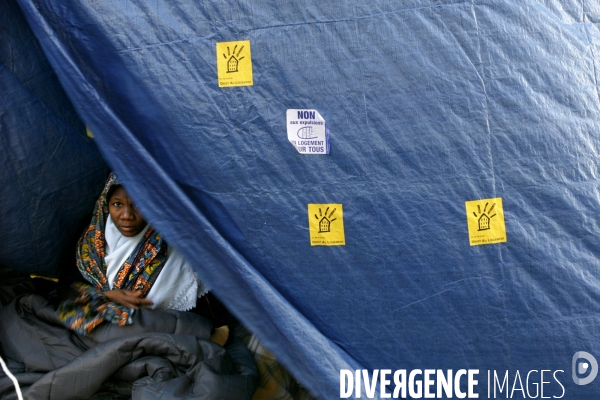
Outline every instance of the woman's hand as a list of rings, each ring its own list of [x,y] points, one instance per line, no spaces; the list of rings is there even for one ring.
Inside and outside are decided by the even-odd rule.
[[[126,307],[138,309],[139,308],[151,308],[153,304],[151,300],[143,298],[141,290],[132,291],[119,289],[113,289],[115,290],[105,291],[104,293],[110,301],[122,304]]]

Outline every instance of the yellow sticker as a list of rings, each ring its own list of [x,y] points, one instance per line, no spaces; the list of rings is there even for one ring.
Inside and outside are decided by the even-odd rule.
[[[502,198],[493,198],[470,201],[465,202],[466,208],[469,238],[471,246],[507,242],[506,231],[502,202]]]
[[[216,43],[218,82],[219,87],[249,86],[253,86],[252,68],[252,64],[250,48],[250,41],[246,40],[245,41],[227,42]]]
[[[342,204],[308,204],[309,229],[310,233],[310,240],[311,246],[334,246],[345,245],[345,240]]]

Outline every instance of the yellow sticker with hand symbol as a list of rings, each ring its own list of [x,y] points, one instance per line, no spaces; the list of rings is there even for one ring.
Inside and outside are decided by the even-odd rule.
[[[500,243],[508,241],[507,239],[502,202],[502,198],[491,198],[479,200],[469,201],[465,202],[466,208],[469,238],[471,246]]]
[[[308,211],[310,240],[311,246],[336,246],[345,245],[345,240],[343,214],[342,204],[308,204]]]
[[[218,76],[218,83],[219,87],[253,86],[252,63],[249,40],[244,41],[228,42],[216,43],[217,68]]]

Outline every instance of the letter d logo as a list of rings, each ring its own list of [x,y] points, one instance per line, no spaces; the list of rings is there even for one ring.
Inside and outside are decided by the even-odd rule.
[[[592,382],[596,377],[598,373],[598,364],[596,359],[591,354],[584,351],[579,351],[574,354],[572,361],[572,377],[576,385],[586,385]],[[583,374],[587,372],[591,365],[591,370],[588,376],[584,378],[579,378],[577,374]],[[579,362],[577,361],[582,358],[589,362]]]

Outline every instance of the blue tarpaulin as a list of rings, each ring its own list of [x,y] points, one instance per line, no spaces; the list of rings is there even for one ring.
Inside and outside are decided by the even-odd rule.
[[[107,167],[96,147],[86,135],[85,127],[70,102],[15,1],[1,1],[0,6],[0,163],[0,267],[9,267],[21,271],[55,277],[63,265],[74,265],[74,243],[89,221],[90,211],[106,177]]]
[[[600,4],[591,0],[546,0],[278,1],[103,0],[83,2],[56,0],[17,0],[22,12],[45,54],[12,69],[6,55],[17,50],[3,40],[2,101],[2,236],[22,239],[0,243],[0,264],[28,271],[36,266],[27,263],[33,241],[50,250],[56,235],[45,234],[46,224],[67,234],[76,223],[70,208],[89,208],[105,168],[65,98],[53,97],[64,89],[77,114],[95,135],[94,141],[106,161],[121,177],[146,218],[192,262],[217,295],[316,398],[331,399],[340,397],[340,370],[479,369],[475,391],[487,399],[495,371],[514,390],[517,374],[529,391],[516,389],[513,398],[533,398],[535,388],[544,387],[544,395],[574,399],[597,399],[600,381],[577,386],[571,374],[573,353],[581,350],[600,357],[600,268],[599,220],[600,196]],[[286,110],[316,110],[328,124],[330,154],[300,154],[288,139]],[[338,232],[343,219],[345,245],[311,246],[310,204],[338,207],[330,228]],[[219,72],[220,57],[232,59],[219,44],[244,41],[246,54],[230,48],[239,63]],[[252,72],[252,84],[219,85],[219,78],[234,76],[238,69]],[[73,193],[73,182],[86,186],[83,197],[64,198],[60,193]],[[469,218],[489,218],[470,232]],[[60,266],[49,261],[43,272],[56,275]],[[15,33],[15,45],[36,46]],[[44,204],[43,212],[30,214],[35,204]],[[39,93],[32,87],[42,85],[52,93]],[[13,5],[0,6],[20,16]],[[59,177],[48,182],[41,172]]]

